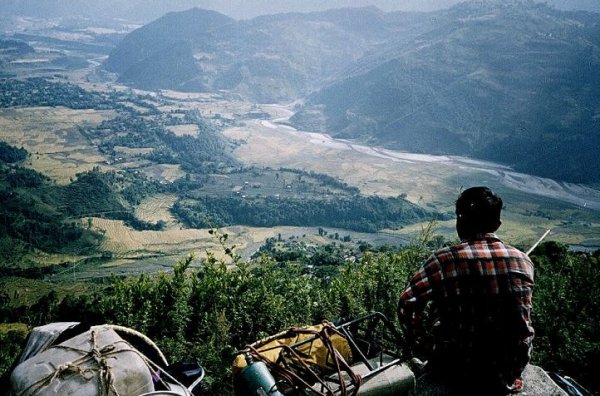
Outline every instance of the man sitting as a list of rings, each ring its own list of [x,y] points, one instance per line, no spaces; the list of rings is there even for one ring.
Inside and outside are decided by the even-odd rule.
[[[438,250],[424,264],[414,276],[400,297],[398,311],[400,321],[406,329],[405,333],[414,350],[428,360],[426,371],[429,377],[448,386],[451,394],[470,394],[493,395],[521,391],[523,386],[521,375],[530,358],[531,345],[534,334],[530,319],[533,283],[533,265],[526,254],[502,242],[494,233],[501,226],[500,215],[503,204],[501,198],[486,187],[474,187],[464,191],[456,202],[456,230],[462,243]],[[422,315],[428,302],[437,321],[430,331],[425,331]]]

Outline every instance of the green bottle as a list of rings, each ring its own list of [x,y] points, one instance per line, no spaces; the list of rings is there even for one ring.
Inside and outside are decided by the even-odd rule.
[[[275,379],[274,379],[265,363],[261,361],[254,361],[250,353],[246,353],[245,357],[247,365],[235,379],[234,383],[235,395],[240,396],[283,396],[283,394],[278,390]]]

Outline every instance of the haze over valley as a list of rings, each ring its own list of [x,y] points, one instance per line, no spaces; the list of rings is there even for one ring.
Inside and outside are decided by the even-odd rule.
[[[506,201],[506,215],[501,234],[514,244],[529,246],[549,227],[555,240],[589,249],[600,246],[600,37],[600,17],[590,10],[566,10],[530,1],[496,1],[438,4],[426,11],[394,9],[392,3],[352,4],[359,8],[315,7],[288,13],[258,12],[259,16],[226,15],[224,9],[178,8],[154,20],[93,18],[83,12],[68,17],[32,15],[25,0],[3,10],[0,43],[0,111],[2,226],[0,249],[3,275],[84,279],[163,268],[195,251],[198,265],[208,251],[218,251],[222,245],[208,230],[220,228],[245,258],[257,252],[268,238],[298,239],[315,246],[335,241],[353,250],[360,244],[399,245],[415,240],[426,225],[434,219],[438,235],[453,240],[453,201],[462,188],[486,184],[497,190]]]
[[[398,296],[434,250],[457,243],[455,200],[467,187],[488,186],[504,200],[498,237],[529,255],[536,274],[531,318],[535,331],[533,355],[523,374],[526,395],[546,394],[558,376],[573,378],[596,394],[599,390],[600,340],[600,6],[597,0],[279,0],[0,0],[0,393],[44,392],[83,384],[117,392],[117,383],[132,384],[135,374],[103,360],[118,361],[129,369],[129,356],[136,358],[149,390],[166,389],[166,362],[198,362],[201,394],[235,395],[231,360],[258,340],[294,327],[351,319],[342,328],[358,342],[335,341],[351,352],[338,379],[328,367],[317,370],[325,382],[311,386],[328,391],[370,361],[381,366],[344,389],[370,393],[380,384],[399,392],[397,376],[414,368],[408,334],[398,318]],[[63,362],[53,346],[15,366],[27,340],[35,340],[36,327],[47,324],[53,330],[78,322],[53,343],[88,345],[95,353],[67,360],[84,350],[65,350]],[[101,346],[94,329],[61,343],[84,326],[103,323],[128,342]],[[305,393],[302,384],[276,380],[281,392]],[[45,378],[34,379],[27,372],[29,363]],[[433,305],[425,307],[426,322],[435,317]],[[326,325],[319,333],[324,340],[332,334]],[[408,393],[413,380],[402,381]]]

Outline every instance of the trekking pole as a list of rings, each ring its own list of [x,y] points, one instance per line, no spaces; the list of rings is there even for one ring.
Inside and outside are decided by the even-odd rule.
[[[551,229],[548,229],[537,241],[526,253],[526,255],[529,255],[547,236],[550,233]]]

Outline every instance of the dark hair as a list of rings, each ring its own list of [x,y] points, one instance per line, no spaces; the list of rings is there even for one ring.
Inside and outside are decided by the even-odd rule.
[[[500,223],[500,214],[503,206],[503,202],[501,198],[487,187],[473,187],[466,190],[461,193],[456,202],[456,214],[461,221],[473,231],[480,232],[494,232]]]

